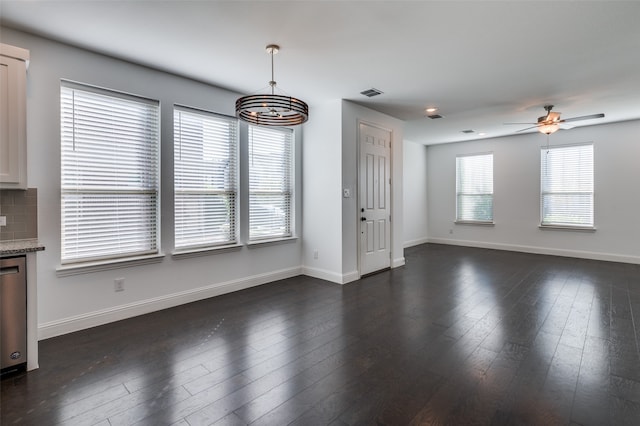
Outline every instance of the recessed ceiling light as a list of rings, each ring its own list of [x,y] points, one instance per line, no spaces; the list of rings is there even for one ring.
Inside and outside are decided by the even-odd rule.
[[[430,107],[426,109],[427,114],[428,113],[432,113],[437,111],[439,109],[435,107]]]
[[[484,132],[480,132],[479,131],[478,136],[484,136],[488,133]]]

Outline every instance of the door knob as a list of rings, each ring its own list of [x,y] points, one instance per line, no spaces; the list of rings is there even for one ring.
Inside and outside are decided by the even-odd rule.
[[[361,221],[366,221],[367,219],[365,217],[361,217]]]

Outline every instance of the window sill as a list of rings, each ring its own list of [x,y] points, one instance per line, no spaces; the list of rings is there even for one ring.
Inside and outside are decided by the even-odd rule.
[[[454,220],[454,224],[461,225],[470,225],[483,226],[487,226],[491,227],[495,226],[495,222],[491,221],[460,221],[456,220],[455,222]]]
[[[299,239],[296,235],[291,237],[277,238],[273,239],[269,239],[249,241],[246,245],[250,248],[268,245],[272,245],[293,242]]]
[[[237,243],[233,244],[218,246],[211,246],[207,247],[193,248],[177,249],[171,253],[172,259],[179,259],[203,256],[220,253],[223,253],[240,250],[243,246],[242,244]]]
[[[156,254],[134,257],[101,261],[64,265],[59,266],[56,270],[56,277],[64,277],[91,273],[109,270],[119,269],[149,264],[159,263],[163,261],[164,255],[165,254],[160,253]]]
[[[596,230],[595,226],[580,226],[558,225],[543,225],[539,225],[539,229],[544,230],[558,230],[584,232],[595,232]]]

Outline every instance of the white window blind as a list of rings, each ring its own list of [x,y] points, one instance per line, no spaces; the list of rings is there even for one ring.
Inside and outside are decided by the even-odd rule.
[[[594,219],[593,190],[594,184],[594,157],[592,144],[582,144],[569,146],[545,147],[541,149],[541,225],[580,227],[594,227]]]
[[[71,263],[136,256],[158,252],[159,128],[159,102],[124,94],[63,82],[61,88],[61,263]]]
[[[174,164],[175,212],[175,248],[202,247],[228,244],[236,242],[237,164],[237,154],[238,124],[236,119],[211,113],[189,109],[177,106],[174,110]]]
[[[292,176],[293,160],[293,132],[289,129],[277,129],[253,126],[249,126],[249,241],[264,239],[284,238],[292,235],[291,225],[293,182]]]
[[[493,220],[493,154],[487,154],[456,156],[456,220],[463,222],[478,222],[491,223]]]

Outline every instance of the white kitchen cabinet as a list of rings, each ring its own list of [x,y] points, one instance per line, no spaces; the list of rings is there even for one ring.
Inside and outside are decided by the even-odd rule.
[[[9,189],[27,189],[27,150],[26,127],[26,71],[29,59],[29,51],[24,49],[0,43],[0,188]]]

